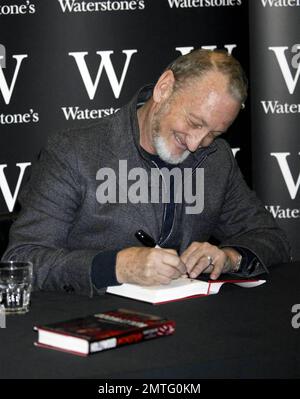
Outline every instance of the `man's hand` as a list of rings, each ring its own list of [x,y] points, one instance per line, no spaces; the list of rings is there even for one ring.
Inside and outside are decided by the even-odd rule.
[[[185,265],[175,250],[171,249],[155,248],[131,247],[118,252],[116,262],[116,276],[119,283],[134,283],[142,285],[148,285],[169,284],[172,279],[176,279],[185,274],[187,270]]]
[[[191,278],[195,278],[202,273],[211,273],[210,278],[213,279],[217,279],[221,273],[225,273],[231,271],[239,256],[238,252],[232,248],[225,248],[221,249],[216,246],[212,245],[207,242],[194,242],[181,254],[181,259],[186,266],[188,274]]]

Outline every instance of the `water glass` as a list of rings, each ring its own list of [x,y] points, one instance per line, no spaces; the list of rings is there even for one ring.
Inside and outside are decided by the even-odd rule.
[[[0,307],[4,310],[5,314],[16,314],[28,312],[29,308],[32,284],[33,266],[31,262],[11,261],[4,262],[0,262]]]

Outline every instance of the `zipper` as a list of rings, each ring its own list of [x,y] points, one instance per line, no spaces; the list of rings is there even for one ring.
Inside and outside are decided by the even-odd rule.
[[[164,205],[162,223],[159,240],[158,239],[157,245],[161,246],[168,240],[171,235],[172,234],[176,218],[177,210],[176,203],[174,203],[174,215],[172,223],[172,226],[167,236],[163,241],[162,239],[163,227],[165,222],[166,214],[166,202]],[[213,148],[209,150],[211,151],[207,151],[203,156],[193,168],[192,172],[192,176],[194,174],[196,169],[204,162],[211,153],[217,151],[215,150],[217,149]],[[158,166],[155,162],[156,161],[150,161],[158,168],[160,175],[161,175],[165,185],[165,189],[166,191],[166,186],[163,175],[162,175]],[[183,185],[182,189],[184,189],[184,182]]]
[[[165,222],[166,216],[166,203],[164,203],[163,206],[163,212],[162,223],[160,232],[160,236],[157,242],[157,245],[160,246],[161,244],[161,240],[163,231],[163,227]],[[155,161],[151,160],[151,161],[155,166],[158,170],[161,177],[164,185],[165,195],[166,193],[166,185],[163,174],[161,173],[160,169],[156,163]],[[173,228],[173,225],[172,226]]]

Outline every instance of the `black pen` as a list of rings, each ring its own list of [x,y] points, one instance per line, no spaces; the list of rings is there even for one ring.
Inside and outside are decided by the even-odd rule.
[[[144,246],[149,247],[153,247],[160,248],[160,246],[156,244],[155,240],[152,237],[142,230],[138,230],[137,232],[136,230],[135,236]]]
[[[149,247],[161,248],[160,246],[156,244],[155,240],[149,235],[142,230],[138,230],[137,232],[136,230],[135,236],[144,246]],[[189,278],[189,274],[187,271],[186,274],[183,276]]]

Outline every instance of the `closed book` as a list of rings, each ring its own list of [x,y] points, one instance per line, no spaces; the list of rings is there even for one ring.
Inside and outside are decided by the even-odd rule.
[[[107,288],[107,293],[121,296],[150,303],[155,304],[184,299],[199,296],[205,296],[218,293],[221,287],[225,283],[232,283],[242,287],[251,288],[263,284],[267,280],[247,279],[229,279],[211,280],[205,281],[183,277],[173,280],[172,280],[170,284],[166,285],[142,286],[134,284],[125,283],[118,286],[111,286]]]
[[[134,311],[126,309],[119,309],[64,321],[33,327],[38,333],[38,339],[35,345],[38,346],[65,351],[84,356],[101,351],[114,348],[123,345],[135,343],[141,341],[173,334],[175,330],[175,322],[159,316]]]

